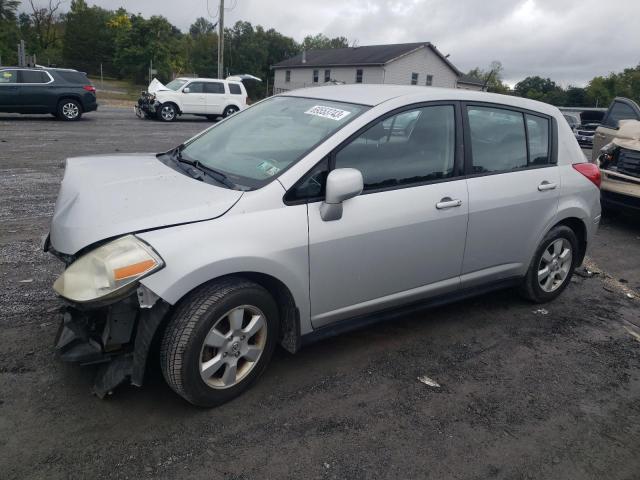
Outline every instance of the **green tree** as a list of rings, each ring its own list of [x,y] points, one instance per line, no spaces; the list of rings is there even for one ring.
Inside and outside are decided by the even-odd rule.
[[[562,106],[566,105],[566,92],[549,78],[544,78],[537,76],[530,76],[515,85],[514,90],[515,94],[522,97],[537,100],[558,106]]]
[[[19,39],[19,31],[16,22],[16,12],[20,2],[16,0],[0,0],[0,64],[12,64],[17,63],[16,45]]]
[[[0,22],[16,22],[16,12],[20,2],[19,0],[0,0]]]
[[[91,73],[95,74],[99,73],[101,63],[103,67],[103,71],[108,74],[114,74],[113,58],[115,51],[115,31],[107,26],[108,22],[114,17],[114,13],[95,6],[89,8],[85,0],[72,0],[69,11],[65,17],[65,30],[63,41],[62,53],[65,65]]]
[[[468,72],[468,75],[479,79],[486,83],[487,87],[487,91],[495,93],[506,94],[510,93],[509,86],[502,82],[503,76],[503,67],[500,61],[495,60],[491,63],[488,70],[484,70],[478,67],[473,69]]]
[[[301,45],[302,50],[330,49],[337,48],[345,48],[349,46],[348,38],[344,37],[340,37],[330,38],[321,33],[312,36],[310,35],[305,37]]]
[[[203,17],[199,17],[190,27],[189,30],[191,36],[196,37],[210,34],[214,32],[215,25],[210,22]]]

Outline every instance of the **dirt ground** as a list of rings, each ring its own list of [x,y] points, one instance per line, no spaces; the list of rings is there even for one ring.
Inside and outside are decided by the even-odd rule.
[[[48,116],[0,115],[0,479],[153,478],[188,479],[372,479],[377,478],[488,479],[640,479],[640,334],[640,301],[640,216],[622,215],[606,219],[589,253],[588,273],[584,269],[557,301],[541,307],[526,303],[511,291],[499,292],[372,327],[314,344],[293,356],[279,349],[264,378],[253,389],[229,404],[213,410],[195,409],[174,394],[164,383],[156,365],[144,388],[122,387],[106,401],[90,395],[93,368],[64,364],[55,357],[52,344],[59,320],[51,284],[61,269],[60,262],[40,250],[41,237],[46,234],[66,156],[92,153],[158,151],[172,147],[211,124],[193,117],[169,124],[136,119],[132,110],[104,108],[76,123],[62,123]],[[440,383],[439,389],[417,381],[423,374]]]

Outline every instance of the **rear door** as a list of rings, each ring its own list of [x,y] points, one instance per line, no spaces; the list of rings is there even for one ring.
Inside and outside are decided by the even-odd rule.
[[[222,115],[223,112],[226,105],[226,96],[227,94],[224,82],[215,81],[217,82],[205,82],[206,104],[207,114],[212,115]]]
[[[50,86],[54,79],[47,72],[40,70],[30,70],[26,69],[19,72],[19,100],[24,112],[42,113],[46,113],[50,110],[51,98],[54,94]]]
[[[0,70],[0,108],[7,111],[14,112],[18,107],[19,102],[18,97],[18,70],[14,69],[7,69],[3,70]]]
[[[624,98],[615,98],[606,113],[602,123],[597,129],[594,138],[592,153],[592,160],[595,161],[599,155],[601,149],[606,145],[611,142],[616,135],[619,127],[618,122],[621,120],[640,120],[640,108],[634,101]]]
[[[556,127],[551,117],[506,107],[482,104],[466,104],[464,108],[466,125],[465,132],[467,182],[469,194],[469,223],[462,272],[462,287],[473,287],[488,282],[520,276],[526,271],[532,253],[542,233],[549,227],[557,212],[560,177],[554,158],[552,134]]]
[[[205,82],[199,81],[194,81],[183,87],[181,95],[182,105],[182,109],[184,113],[195,114],[207,114],[206,107]],[[188,87],[188,93],[183,91]]]

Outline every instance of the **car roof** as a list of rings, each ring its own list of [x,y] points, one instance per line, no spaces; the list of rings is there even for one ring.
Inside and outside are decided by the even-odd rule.
[[[241,82],[222,79],[213,78],[195,77],[177,77],[173,80],[180,80],[191,81],[195,80],[200,81],[211,82],[215,81],[216,82],[221,82],[232,83],[241,84]]]
[[[552,105],[537,101],[518,97],[463,89],[416,86],[369,84],[350,84],[344,85],[321,86],[294,90],[279,94],[283,96],[302,97],[374,106],[399,97],[406,97],[408,103],[412,103],[432,101],[461,101],[493,103],[536,111],[550,115],[559,115],[558,109]]]

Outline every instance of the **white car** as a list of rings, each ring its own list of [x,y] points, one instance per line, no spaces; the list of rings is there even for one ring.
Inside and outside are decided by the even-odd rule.
[[[232,80],[228,79],[224,80],[219,79],[178,77],[165,86],[155,78],[150,84],[147,93],[140,98],[136,107],[136,113],[140,116],[144,115],[150,118],[156,117],[160,120],[168,122],[175,120],[178,115],[187,114],[203,115],[212,120],[216,119],[221,116],[226,117],[241,110],[247,106],[247,92],[240,78]]]

